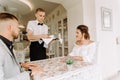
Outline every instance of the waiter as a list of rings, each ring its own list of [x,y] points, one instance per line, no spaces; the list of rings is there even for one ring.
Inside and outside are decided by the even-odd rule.
[[[31,42],[30,49],[30,61],[41,60],[42,59],[46,59],[46,46],[43,40],[41,39],[44,38],[49,38],[48,33],[48,26],[43,23],[45,16],[45,10],[41,8],[37,8],[35,12],[35,14],[36,20],[29,21],[27,27],[27,31],[28,35],[27,33],[28,40],[32,41]]]

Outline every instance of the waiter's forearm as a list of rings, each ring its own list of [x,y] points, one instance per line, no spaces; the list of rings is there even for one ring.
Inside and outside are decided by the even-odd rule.
[[[48,38],[50,36],[47,34],[43,34],[39,35],[27,35],[28,40],[38,40],[42,38]]]
[[[42,38],[42,36],[40,35],[29,35],[27,36],[28,40],[38,40]]]

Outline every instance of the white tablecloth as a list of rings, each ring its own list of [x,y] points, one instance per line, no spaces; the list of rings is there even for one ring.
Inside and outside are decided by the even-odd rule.
[[[45,71],[42,73],[40,73],[34,76],[34,80],[101,80],[101,79],[98,68],[96,65],[94,65],[84,62],[76,61],[75,60],[73,65],[72,63],[72,68],[69,70],[65,62],[60,61],[65,58],[52,58],[54,59],[50,59],[44,60],[36,61],[33,63],[37,63],[42,67],[43,67]]]

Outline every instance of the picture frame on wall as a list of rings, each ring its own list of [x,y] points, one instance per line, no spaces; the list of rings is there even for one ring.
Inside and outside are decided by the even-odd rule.
[[[105,30],[112,31],[112,10],[104,7],[101,8],[101,12],[102,16],[101,14],[102,18],[101,17],[102,20],[102,30]]]

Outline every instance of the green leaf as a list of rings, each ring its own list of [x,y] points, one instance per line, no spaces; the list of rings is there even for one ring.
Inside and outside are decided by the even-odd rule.
[[[70,65],[74,63],[74,60],[72,59],[67,59],[66,62],[66,64]]]

